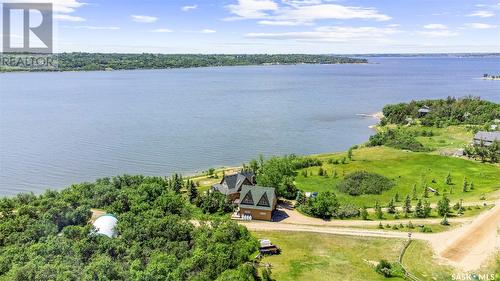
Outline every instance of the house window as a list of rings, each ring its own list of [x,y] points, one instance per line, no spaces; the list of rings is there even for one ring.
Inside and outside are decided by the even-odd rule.
[[[247,191],[249,192],[246,194],[241,202],[241,204],[250,205],[254,205],[253,197],[252,196],[251,191]]]
[[[257,206],[270,207],[270,204],[268,198],[267,193],[264,193],[260,199],[257,205]]]

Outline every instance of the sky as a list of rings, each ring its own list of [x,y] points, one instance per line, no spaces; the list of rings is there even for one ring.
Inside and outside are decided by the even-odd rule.
[[[500,52],[500,0],[273,0],[224,0],[218,1],[196,0],[30,0],[29,2],[53,2],[55,31],[54,48],[56,52],[84,51],[88,52],[147,53],[317,53],[349,54],[388,53],[449,53],[472,52]],[[27,2],[20,0],[0,0],[0,2]]]

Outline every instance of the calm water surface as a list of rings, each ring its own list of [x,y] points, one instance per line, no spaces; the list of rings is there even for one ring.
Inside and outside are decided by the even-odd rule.
[[[27,191],[38,193],[48,188],[61,188],[73,183],[126,173],[132,174],[165,175],[175,172],[191,173],[211,167],[237,165],[258,155],[307,154],[344,150],[353,144],[364,142],[373,131],[367,127],[375,123],[374,119],[361,117],[356,114],[378,112],[384,104],[426,98],[442,98],[447,96],[479,95],[485,99],[500,102],[500,82],[479,80],[483,73],[500,74],[500,58],[369,58],[373,64],[359,65],[322,65],[266,66],[101,72],[33,73],[0,74],[0,195],[10,195]]]

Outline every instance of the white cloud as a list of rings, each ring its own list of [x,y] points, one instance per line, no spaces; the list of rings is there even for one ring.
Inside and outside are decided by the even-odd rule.
[[[81,17],[68,15],[64,14],[54,14],[53,17],[55,20],[62,21],[77,22],[81,22],[85,21],[85,19]]]
[[[28,0],[30,1],[22,0],[0,0],[0,3],[52,3],[53,5],[53,11],[59,13],[72,13],[78,8],[87,4],[78,0]]]
[[[111,26],[92,26],[86,25],[84,26],[64,26],[62,27],[69,28],[80,29],[97,30],[119,30],[120,28],[121,27]]]
[[[275,25],[291,25],[294,21],[294,25],[311,24],[316,20],[337,19],[345,20],[348,19],[361,19],[381,21],[386,21],[392,18],[387,15],[379,13],[377,9],[372,8],[349,6],[334,4],[319,0],[282,0],[283,5],[278,5],[278,3],[271,0],[238,0],[238,3],[226,6],[233,15],[225,20],[248,19],[258,19],[264,22],[264,24],[272,24],[276,21]]]
[[[429,24],[422,26],[426,29],[437,30],[445,30],[449,28],[445,25],[441,24]]]
[[[216,33],[216,30],[210,29],[204,29],[199,32],[201,33],[207,34]]]
[[[65,14],[72,13],[76,11],[76,9],[88,4],[80,1],[82,0],[28,0],[30,1],[22,0],[0,0],[0,4],[5,3],[52,3],[53,5],[54,19],[61,21],[67,21],[78,22],[85,21],[85,19],[81,17],[66,15],[62,15]]]
[[[305,23],[294,21],[277,21],[271,20],[273,21],[267,20],[262,20],[257,23],[261,25],[278,26],[295,26],[302,25],[306,25],[309,23]],[[310,26],[310,23],[309,24]]]
[[[156,29],[150,31],[152,32],[159,33],[169,33],[173,32],[172,30],[165,28],[160,28]]]
[[[351,42],[354,40],[380,40],[384,39],[389,35],[399,33],[400,31],[394,28],[361,27],[351,27],[329,26],[316,27],[313,31],[295,32],[269,33],[249,33],[245,36],[249,38],[268,39],[286,40],[309,41],[332,42]]]
[[[439,30],[423,31],[417,32],[420,34],[429,37],[451,37],[458,36],[459,34],[458,32],[452,31],[445,29],[443,30]]]
[[[423,25],[424,31],[419,31],[418,33],[425,36],[430,37],[452,37],[457,36],[460,34],[459,33],[455,31],[449,30],[447,25],[442,24],[437,24],[435,23],[431,24]]]
[[[131,17],[134,22],[143,23],[152,23],[157,21],[158,19],[157,17],[144,15],[131,15]]]
[[[492,29],[498,27],[495,25],[488,24],[482,23],[468,23],[463,25],[469,28],[476,29]]]
[[[185,12],[186,12],[197,9],[198,7],[198,5],[194,4],[196,5],[190,5],[184,6],[180,9]]]
[[[486,18],[495,16],[495,13],[494,13],[490,11],[480,10],[481,11],[476,11],[466,16],[473,17],[477,17]]]
[[[232,14],[237,16],[229,19],[258,19],[267,17],[266,11],[274,11],[278,10],[278,4],[271,0],[238,0],[238,4],[232,4],[226,6]]]

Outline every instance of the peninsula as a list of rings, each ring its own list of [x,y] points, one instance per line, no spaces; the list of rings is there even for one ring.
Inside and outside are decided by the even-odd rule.
[[[76,52],[74,53],[64,53],[49,55],[56,63],[56,67],[48,68],[27,68],[22,65],[8,65],[3,62],[0,66],[0,72],[29,71],[103,71],[118,70],[151,69],[188,68],[201,67],[235,66],[258,65],[281,65],[304,64],[334,64],[357,63],[368,63],[366,59],[341,56],[329,55],[287,54],[158,54],[148,53],[136,54],[84,53]],[[22,54],[2,54],[2,61],[17,61],[21,58],[30,55]],[[17,59],[12,60],[13,57]]]

